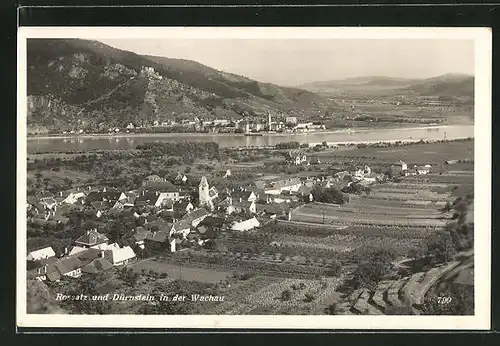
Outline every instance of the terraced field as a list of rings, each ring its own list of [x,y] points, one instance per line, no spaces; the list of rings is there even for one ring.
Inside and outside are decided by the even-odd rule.
[[[339,304],[337,310],[339,314],[364,314],[375,315],[388,314],[395,308],[410,307],[414,314],[421,314],[420,309],[424,301],[427,294],[441,289],[448,284],[451,278],[456,277],[460,271],[470,268],[473,264],[473,251],[469,252],[448,263],[431,269],[426,272],[417,272],[410,276],[397,280],[388,280],[379,282],[375,290],[361,289],[356,290],[349,296],[343,298],[343,302]]]
[[[357,203],[353,202],[343,206],[338,207],[321,204],[310,203],[293,210],[291,220],[299,222],[319,223],[353,225],[378,225],[401,226],[426,227],[443,227],[446,222],[442,214],[431,208],[418,208],[400,203],[394,207],[373,205],[373,207],[369,207],[365,204],[360,208],[357,207]]]

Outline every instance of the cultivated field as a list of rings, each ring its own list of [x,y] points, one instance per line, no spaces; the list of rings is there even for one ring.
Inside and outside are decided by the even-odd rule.
[[[372,160],[387,163],[396,163],[402,160],[410,164],[444,164],[446,160],[474,159],[474,140],[465,140],[463,141],[456,141],[441,143],[416,144],[399,147],[393,147],[377,148],[373,147],[365,148],[343,148],[327,150],[322,152],[316,153],[314,155],[328,160],[328,158],[334,161],[342,158]],[[450,165],[450,167],[455,167],[455,165]]]
[[[147,272],[151,270],[158,273],[166,273],[170,279],[179,279],[189,281],[194,281],[210,283],[217,283],[225,280],[233,274],[231,272],[212,270],[213,269],[186,266],[185,264],[179,265],[161,262],[150,259],[148,260],[140,261],[130,267],[135,271],[140,273],[143,269]]]

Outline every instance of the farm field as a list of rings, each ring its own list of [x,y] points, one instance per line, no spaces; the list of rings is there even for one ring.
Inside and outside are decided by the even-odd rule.
[[[92,178],[91,174],[79,171],[67,169],[61,169],[60,171],[44,170],[39,172],[44,180],[48,178],[49,184],[56,186],[64,186],[66,183],[65,179],[71,180],[75,186],[84,185],[88,180]],[[37,172],[33,171],[27,171],[27,179],[30,179],[35,182],[37,178],[36,175]]]
[[[168,277],[172,279],[179,279],[189,281],[194,281],[210,283],[217,283],[226,279],[233,274],[230,272],[213,270],[213,269],[195,267],[191,267],[184,265],[180,266],[178,265],[151,260],[144,260],[130,266],[135,271],[140,273],[143,269],[147,272],[151,270],[158,273],[164,273],[168,274]]]
[[[321,314],[328,304],[337,300],[340,295],[336,290],[339,279],[335,278],[331,278],[324,280],[311,280],[287,278],[263,277],[259,276],[246,281],[243,284],[235,286],[225,292],[226,300],[222,303],[214,306],[208,313],[211,314],[233,314],[237,315],[250,314],[254,315],[263,314],[272,314],[276,315],[283,314]],[[290,291],[290,297],[285,299],[280,296],[285,291]]]
[[[364,159],[368,159],[372,158],[380,162],[391,163],[396,163],[402,160],[408,163],[421,164],[443,164],[446,160],[474,159],[474,140],[465,140],[463,141],[456,141],[440,143],[417,144],[398,147],[393,147],[377,148],[373,147],[365,148],[347,148],[331,149],[320,152],[313,155],[328,160],[329,156],[333,160],[337,160],[343,158]]]
[[[371,208],[369,214],[365,208],[359,209],[354,206],[347,204],[346,208],[320,204],[310,203],[293,210],[291,220],[294,221],[325,223],[339,223],[348,225],[353,224],[380,225],[387,225],[423,227],[439,227],[444,226],[445,222],[442,215],[435,213],[431,210],[419,210],[414,214],[412,206],[406,206],[402,205],[392,210],[388,207],[384,208],[378,208],[375,206]]]

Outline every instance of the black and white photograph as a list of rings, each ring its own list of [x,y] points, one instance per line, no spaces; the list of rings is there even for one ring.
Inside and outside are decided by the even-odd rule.
[[[490,324],[491,36],[489,29],[438,28],[108,28],[19,28],[18,56],[17,309],[18,326],[30,327],[295,328],[357,328],[488,329]]]

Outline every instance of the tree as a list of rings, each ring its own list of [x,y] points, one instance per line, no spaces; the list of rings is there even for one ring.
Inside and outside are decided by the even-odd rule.
[[[275,146],[276,149],[296,149],[300,148],[300,143],[295,141],[291,141],[293,142],[285,142],[277,143]]]
[[[131,268],[123,267],[119,272],[119,278],[125,282],[128,286],[133,287],[134,287],[137,282],[139,278],[139,274],[133,271],[133,269]]]
[[[56,313],[61,314],[65,313],[57,303],[53,297],[47,285],[40,281],[36,280],[28,280],[27,283],[26,300],[27,298],[27,313],[32,314]]]
[[[394,252],[388,249],[368,246],[363,248],[358,249],[357,260],[361,262],[353,273],[352,283],[354,289],[361,288],[365,288],[374,289],[377,283],[390,273],[393,267],[392,262],[396,256]]]
[[[337,303],[333,302],[335,303],[330,304],[326,309],[325,307],[325,314],[330,315],[336,315],[337,313]]]
[[[315,296],[314,295],[310,293],[306,293],[305,295],[304,302],[312,302],[315,298]]]
[[[281,298],[283,301],[287,301],[291,299],[291,295],[292,295],[290,291],[288,290],[284,290],[281,294]]]
[[[425,253],[429,256],[431,260],[431,264],[446,263],[452,259],[456,252],[455,245],[452,237],[449,231],[438,231],[433,237],[432,235],[425,240],[424,247],[426,249]]]
[[[345,196],[338,190],[332,187],[330,188],[324,188],[318,185],[317,185],[312,189],[311,193],[313,196],[314,201],[325,203],[340,204],[345,204],[349,199]]]
[[[327,268],[328,268],[325,273],[326,276],[336,277],[340,275],[342,267],[340,262],[336,260],[332,260],[334,261],[329,264],[327,264]]]

